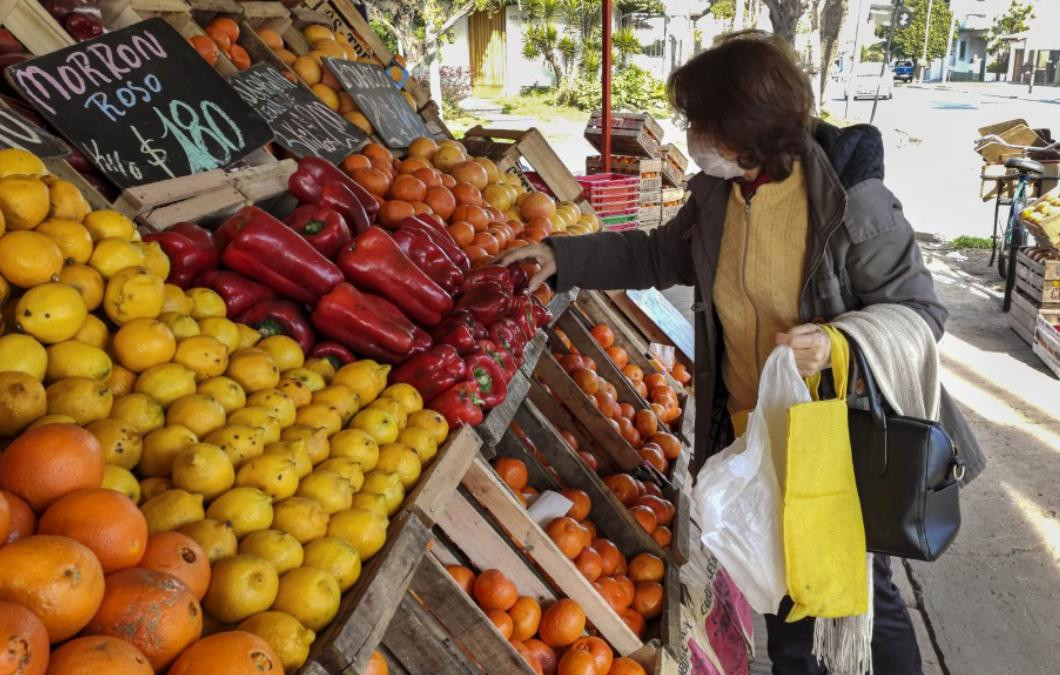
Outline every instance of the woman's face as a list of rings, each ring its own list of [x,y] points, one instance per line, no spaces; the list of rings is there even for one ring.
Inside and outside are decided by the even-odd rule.
[[[690,127],[688,131],[688,143],[690,152],[694,160],[697,153],[695,148],[709,148],[713,150],[725,160],[733,165],[743,172],[742,177],[746,180],[754,180],[760,174],[760,168],[745,169],[738,164],[739,152],[730,149],[722,142],[718,142],[696,132]],[[703,169],[702,163],[697,159],[697,163]]]

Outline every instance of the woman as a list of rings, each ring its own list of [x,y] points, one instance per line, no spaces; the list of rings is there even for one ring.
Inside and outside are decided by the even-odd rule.
[[[574,287],[602,289],[695,286],[696,466],[729,444],[756,400],[759,374],[767,357],[777,343],[792,346],[801,375],[812,375],[830,364],[830,342],[816,324],[875,303],[898,303],[915,311],[940,338],[946,316],[899,203],[883,184],[882,140],[877,129],[863,125],[841,130],[813,119],[811,86],[785,45],[760,32],[733,34],[673,73],[668,84],[672,105],[687,122],[689,153],[703,171],[690,181],[691,198],[674,220],[648,233],[639,231],[556,238],[506,254],[504,262],[535,258],[542,266],[534,285],[551,278],[558,291]],[[891,578],[888,558],[875,555],[873,662],[876,675],[921,673],[920,654],[908,614]],[[826,673],[811,652],[814,620],[784,623],[791,602],[786,599],[778,615],[767,617],[769,653],[776,673]],[[944,398],[943,425],[949,416],[961,446],[962,420],[953,421],[954,407]],[[981,469],[980,457],[965,457],[969,476]]]

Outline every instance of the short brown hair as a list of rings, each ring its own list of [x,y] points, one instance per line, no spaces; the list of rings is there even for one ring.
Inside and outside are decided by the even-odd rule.
[[[713,47],[695,57],[671,74],[667,85],[671,103],[693,131],[738,154],[738,162],[745,169],[760,166],[773,180],[782,180],[790,174],[793,160],[803,153],[812,124],[814,100],[809,80],[800,68],[790,47],[773,35],[760,31],[744,31],[725,36]]]

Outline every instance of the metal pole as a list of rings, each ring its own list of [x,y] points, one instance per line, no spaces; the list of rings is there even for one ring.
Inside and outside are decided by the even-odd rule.
[[[601,84],[602,88],[601,109],[601,135],[602,169],[603,173],[611,173],[611,81],[612,59],[612,5],[611,0],[602,0],[602,69]]]
[[[884,60],[881,65],[880,76],[877,85],[876,93],[873,100],[872,110],[870,116],[869,124],[873,123],[877,108],[882,80],[891,57],[891,50],[893,38],[895,30],[895,25],[900,3],[896,1],[892,13],[885,50]]]
[[[843,119],[849,119],[850,91],[852,77],[856,71],[860,63],[860,49],[861,51],[860,37],[863,23],[868,19],[863,14],[864,0],[859,0],[858,8],[856,18],[857,23],[855,29],[853,52],[850,65],[845,77],[844,94],[845,101]]]
[[[1032,55],[1029,81],[1028,94],[1033,93],[1034,82],[1036,75],[1036,69],[1039,52],[1037,50],[1033,51],[1028,49],[1027,53]]]
[[[921,70],[920,75],[920,82],[924,82],[924,74],[925,70],[928,66],[928,49],[930,30],[931,17],[934,0],[929,0],[928,4],[928,8],[926,16],[924,41],[922,55],[924,65]]]

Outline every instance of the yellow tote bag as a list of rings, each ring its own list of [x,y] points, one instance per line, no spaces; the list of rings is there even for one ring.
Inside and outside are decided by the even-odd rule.
[[[849,357],[849,345],[845,337],[831,325],[822,325],[831,340],[832,371],[837,399],[817,401],[820,374],[806,380],[815,401],[793,405],[788,412],[787,474],[784,489],[783,528],[787,583],[794,605],[786,620],[792,622],[808,617],[833,618],[863,614],[868,608],[868,585],[864,528],[854,473],[848,427],[848,410],[846,401]]]

